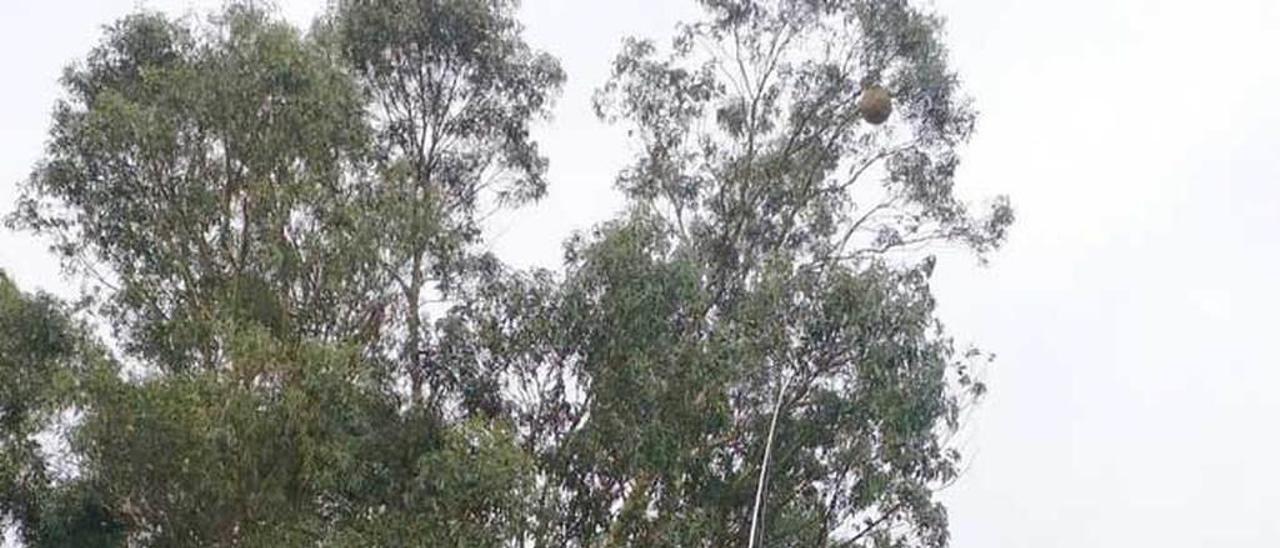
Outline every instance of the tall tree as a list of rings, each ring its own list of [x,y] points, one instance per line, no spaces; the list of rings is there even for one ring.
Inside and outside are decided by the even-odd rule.
[[[545,162],[527,133],[563,77],[555,61],[524,46],[509,2],[337,2],[310,34],[302,34],[256,2],[233,2],[206,23],[141,12],[108,27],[103,42],[63,77],[66,99],[57,105],[47,153],[26,185],[12,224],[51,237],[69,267],[97,282],[103,306],[96,309],[115,328],[124,357],[147,371],[128,381],[110,359],[91,376],[50,358],[49,375],[76,379],[77,395],[24,391],[10,399],[45,406],[41,416],[78,415],[67,440],[75,477],[42,476],[49,456],[36,453],[33,438],[43,421],[20,419],[5,443],[5,469],[23,473],[0,513],[15,518],[31,545],[65,545],[67,538],[149,545],[502,545],[525,524],[528,461],[501,420],[450,416],[435,406],[405,405],[400,381],[423,382],[415,370],[403,375],[430,328],[421,319],[431,291],[444,295],[489,261],[476,253],[483,207],[517,205],[543,194]],[[466,376],[438,374],[439,393],[476,394]],[[37,363],[7,365],[47,385]],[[65,515],[66,534],[44,533],[54,514]]]
[[[380,280],[371,273],[373,243],[351,229],[352,170],[369,148],[369,131],[359,90],[332,58],[292,28],[250,4],[233,4],[205,28],[147,13],[130,16],[106,29],[106,37],[84,62],[67,70],[62,80],[68,96],[56,106],[48,152],[25,187],[19,210],[9,219],[16,225],[52,236],[68,267],[93,274],[106,294],[105,311],[128,351],[165,370],[223,366],[228,328],[247,322],[267,325],[279,338],[312,337],[333,341],[349,338],[383,298]]]
[[[977,215],[953,192],[958,151],[970,135],[975,117],[947,63],[940,18],[900,0],[703,0],[707,19],[683,27],[667,55],[647,40],[628,40],[597,100],[603,118],[628,123],[644,152],[617,180],[631,203],[625,215],[570,243],[564,283],[545,274],[515,275],[494,284],[491,304],[470,303],[454,311],[458,347],[502,373],[525,445],[536,455],[543,486],[537,536],[540,545],[819,546],[943,546],[947,539],[945,511],[933,494],[957,474],[958,453],[947,443],[962,408],[983,391],[969,370],[981,353],[957,350],[936,319],[928,281],[936,260],[919,252],[928,243],[965,245],[981,257],[1001,244],[1013,213],[1003,197]]]
[[[402,312],[402,349],[399,362],[410,366],[411,396],[419,403],[423,384],[434,387],[428,403],[437,406],[464,372],[439,368],[421,369],[420,353],[426,351],[429,323],[424,321],[428,300],[448,296],[468,274],[491,261],[476,261],[473,249],[481,236],[480,223],[496,208],[521,205],[545,195],[547,162],[530,135],[530,125],[548,114],[552,97],[565,77],[556,59],[533,50],[523,41],[513,0],[442,1],[412,0],[346,0],[338,2],[326,24],[371,102],[376,133],[376,176],[364,196],[366,220],[377,224],[380,263],[397,289],[396,311]]]

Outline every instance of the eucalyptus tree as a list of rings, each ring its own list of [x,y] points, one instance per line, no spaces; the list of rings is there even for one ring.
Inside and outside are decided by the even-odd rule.
[[[128,352],[165,371],[224,366],[226,332],[247,323],[264,325],[280,338],[308,337],[336,341],[356,332],[382,293],[364,255],[370,245],[350,229],[351,169],[368,154],[370,135],[359,90],[329,55],[292,28],[250,4],[233,4],[206,27],[148,12],[131,15],[106,28],[104,40],[81,62],[67,69],[62,79],[65,95],[55,108],[47,152],[28,182],[10,223],[54,238],[55,248],[73,271],[88,274],[104,299],[104,312]]]
[[[99,348],[91,372],[69,358],[4,362],[6,390],[13,370],[40,382],[44,373],[75,389],[16,392],[5,401],[42,411],[4,414],[18,425],[6,431],[2,520],[14,520],[28,544],[207,545],[502,545],[525,525],[529,463],[502,420],[450,416],[415,399],[406,404],[401,384],[421,338],[430,332],[421,319],[429,291],[447,296],[490,260],[477,251],[483,207],[519,205],[543,194],[545,163],[527,132],[543,113],[563,76],[554,60],[523,45],[511,2],[335,2],[310,34],[299,31],[258,2],[232,2],[206,22],[141,12],[113,23],[87,58],[66,70],[45,155],[26,184],[9,224],[50,238],[69,270],[93,282],[91,314],[113,326],[124,368]],[[55,426],[49,417],[74,417],[60,457],[74,464],[68,477],[43,473],[55,457],[35,451],[32,437]],[[0,345],[22,345],[31,354],[70,352],[3,332]],[[438,392],[472,394],[460,374]],[[26,317],[5,307],[4,326]]]
[[[424,320],[429,301],[451,296],[471,274],[493,262],[475,254],[482,222],[498,208],[522,205],[545,195],[547,163],[530,134],[531,125],[549,114],[551,101],[565,77],[556,59],[524,43],[512,0],[440,1],[406,0],[341,0],[324,23],[370,101],[371,122],[374,127],[376,174],[364,195],[365,217],[378,233],[379,264],[397,290],[395,305],[402,344],[398,362],[407,365],[413,399],[419,401],[424,384],[432,388],[430,405],[436,406],[463,373],[442,374],[447,368],[422,368],[421,354],[427,351],[430,324]]]
[[[706,19],[683,26],[669,49],[646,40],[628,39],[596,101],[602,118],[627,125],[643,153],[617,179],[630,204],[625,214],[568,243],[564,280],[547,273],[514,273],[490,287],[491,300],[459,306],[450,318],[459,355],[488,365],[511,395],[506,403],[538,465],[540,513],[530,534],[540,545],[813,546],[942,546],[947,542],[946,514],[934,493],[956,477],[959,454],[948,442],[963,408],[984,391],[970,369],[985,356],[956,346],[937,321],[929,281],[936,259],[925,254],[930,244],[968,247],[981,258],[999,246],[1014,215],[1003,197],[976,211],[957,195],[954,185],[959,152],[973,130],[975,115],[947,61],[940,18],[903,0],[702,0]]]

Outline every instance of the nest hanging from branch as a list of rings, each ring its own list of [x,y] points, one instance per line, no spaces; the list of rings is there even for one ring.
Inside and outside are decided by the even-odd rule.
[[[892,100],[887,90],[881,86],[872,84],[863,89],[858,100],[858,107],[863,119],[874,125],[882,124],[887,120],[892,112]]]

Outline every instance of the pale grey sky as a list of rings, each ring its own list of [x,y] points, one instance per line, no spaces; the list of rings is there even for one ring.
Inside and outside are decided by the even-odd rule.
[[[1280,361],[1277,356],[1280,265],[1280,34],[1280,0],[1161,1],[1157,0],[937,0],[949,20],[954,61],[983,114],[959,181],[975,199],[996,192],[1011,194],[1020,216],[1008,246],[984,269],[965,256],[944,256],[936,284],[943,317],[962,342],[974,342],[1000,356],[986,376],[992,389],[964,442],[971,469],[947,493],[955,548],[1087,547],[1274,547],[1280,539]],[[555,267],[565,235],[609,216],[620,203],[611,181],[631,152],[621,131],[596,122],[588,103],[623,35],[664,36],[678,19],[693,13],[692,0],[526,0],[523,11],[530,41],[560,57],[570,76],[551,131],[542,131],[545,150],[552,158],[550,198],[533,208],[503,220],[494,232],[497,252],[516,264]],[[39,155],[61,67],[84,54],[97,38],[99,26],[141,5],[177,12],[202,10],[218,0],[0,1],[0,143],[0,209],[9,209],[18,182]],[[24,286],[71,294],[39,241],[0,231],[0,264]],[[306,22],[323,0],[281,0],[282,9],[297,22]]]

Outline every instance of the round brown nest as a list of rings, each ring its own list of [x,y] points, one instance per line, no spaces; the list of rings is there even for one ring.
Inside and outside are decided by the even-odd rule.
[[[874,125],[882,124],[887,120],[892,112],[892,100],[887,90],[877,85],[871,85],[864,89],[859,97],[858,106],[859,110],[866,121]]]

